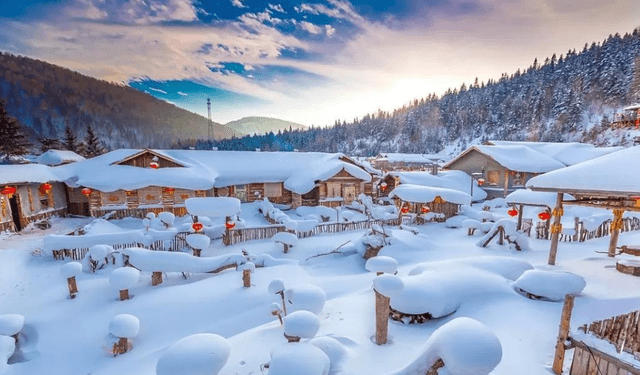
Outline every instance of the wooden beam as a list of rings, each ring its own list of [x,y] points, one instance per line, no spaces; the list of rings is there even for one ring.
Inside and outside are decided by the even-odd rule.
[[[557,250],[561,225],[561,215],[557,214],[559,215],[554,215],[552,227],[550,250],[548,262],[549,265],[555,265],[556,258],[557,254]],[[563,193],[558,193],[557,196],[556,204],[554,209],[554,213],[558,213],[562,212],[563,202]]]
[[[560,375],[562,372],[565,355],[565,341],[569,338],[570,323],[571,315],[574,303],[574,296],[569,294],[565,296],[562,312],[559,331],[555,349],[555,354],[552,368],[554,373]]]

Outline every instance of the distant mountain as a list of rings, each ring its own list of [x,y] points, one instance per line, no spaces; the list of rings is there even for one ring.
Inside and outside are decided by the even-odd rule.
[[[277,133],[279,131],[290,130],[305,130],[307,126],[296,123],[278,119],[266,117],[246,117],[238,120],[226,123],[225,126],[243,135],[264,134],[271,132]]]
[[[111,83],[86,76],[70,70],[38,60],[0,52],[0,98],[4,98],[7,112],[25,125],[32,142],[41,137],[63,138],[65,126],[69,126],[80,138],[84,137],[87,125],[91,125],[96,134],[110,149],[126,147],[145,147],[166,148],[181,140],[198,139],[206,139],[208,132],[208,119],[127,86]],[[214,123],[214,139],[220,139],[240,135],[225,125]]]

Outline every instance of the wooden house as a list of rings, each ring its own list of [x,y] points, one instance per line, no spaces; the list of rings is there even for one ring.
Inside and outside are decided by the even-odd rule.
[[[67,199],[64,185],[50,167],[36,164],[23,164],[21,165],[0,165],[0,231],[19,231],[31,223],[56,215],[67,215]]]
[[[169,211],[177,215],[187,214],[183,202],[190,197],[235,197],[246,203],[267,198],[274,203],[289,205],[293,208],[303,205],[322,205],[333,206],[350,203],[366,190],[365,184],[371,184],[371,175],[354,161],[339,154],[284,152],[241,152],[185,150],[145,150],[119,150],[66,167],[71,178],[66,180],[69,186],[69,209],[71,213],[99,216],[110,213],[116,217],[132,216],[142,217],[149,212]]]
[[[500,141],[491,141],[484,145],[474,145],[446,164],[444,168],[452,170],[460,170],[484,180],[483,188],[488,194],[488,199],[499,197],[505,197],[516,189],[524,188],[528,180],[535,176],[572,165],[619,150],[617,147],[598,148],[592,145],[577,143],[514,142]]]
[[[633,128],[637,129],[640,128],[640,103],[637,103],[624,108],[622,113],[616,113],[612,122],[611,125],[612,128]]]
[[[471,195],[457,190],[445,188],[406,184],[402,184],[396,188],[389,194],[389,198],[393,199],[396,206],[402,214],[414,214],[418,215],[427,214],[437,214],[443,220],[449,218],[458,214],[461,205],[467,205],[471,203]]]
[[[437,171],[443,160],[440,155],[420,154],[390,153],[380,153],[375,158],[371,158],[370,162],[373,168],[385,171],[418,171],[433,170]]]

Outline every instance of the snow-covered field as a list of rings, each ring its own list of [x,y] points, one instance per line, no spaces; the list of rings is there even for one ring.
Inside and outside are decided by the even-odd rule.
[[[480,322],[499,339],[502,349],[502,358],[492,375],[534,375],[550,373],[562,303],[527,299],[515,291],[511,284],[531,265],[538,270],[568,271],[583,277],[587,285],[576,298],[571,328],[640,308],[640,279],[615,271],[615,260],[597,252],[606,250],[610,238],[606,237],[582,243],[560,243],[556,267],[547,266],[549,241],[529,239],[529,249],[520,252],[492,242],[486,249],[476,246],[482,232],[469,237],[465,228],[447,228],[444,223],[416,226],[418,232],[391,228],[393,239],[379,254],[397,259],[399,277],[404,280],[404,295],[396,298],[397,306],[443,311],[444,317],[417,324],[389,323],[389,344],[380,346],[374,344],[375,324],[373,280],[375,275],[365,269],[365,261],[359,254],[313,256],[330,252],[347,242],[358,243],[365,231],[328,234],[302,239],[286,254],[271,240],[247,242],[225,247],[216,239],[202,253],[203,258],[239,253],[266,254],[291,261],[279,265],[254,269],[250,288],[243,288],[241,271],[230,269],[217,274],[168,272],[161,285],[151,286],[151,272],[142,272],[138,282],[128,291],[134,298],[120,302],[118,291],[108,281],[116,267],[111,265],[92,274],[85,272],[77,276],[78,293],[76,299],[69,299],[66,281],[60,270],[67,261],[56,261],[42,252],[44,234],[64,233],[89,223],[91,219],[56,219],[49,230],[27,230],[17,235],[0,234],[0,314],[22,314],[25,318],[20,351],[0,373],[15,374],[105,375],[110,374],[154,375],[159,358],[177,341],[187,336],[200,333],[213,333],[226,338],[230,346],[229,359],[219,374],[268,374],[270,370],[260,368],[271,360],[271,352],[287,342],[278,318],[271,314],[272,304],[282,302],[279,295],[269,293],[269,283],[280,278],[287,289],[305,283],[320,287],[326,294],[326,302],[318,316],[320,324],[316,337],[331,337],[339,342],[344,355],[338,366],[331,365],[333,374],[391,374],[415,360],[435,330],[456,318],[469,317]],[[111,355],[110,322],[118,314],[132,314],[139,319],[139,332],[132,340],[133,350],[115,357]],[[255,207],[243,206],[242,218],[248,226],[265,225],[263,219],[254,213]],[[621,233],[619,244],[640,244],[640,232]],[[144,227],[139,219],[112,221],[121,228],[129,230]],[[561,277],[551,277],[555,283],[545,291],[552,294],[562,287],[576,287]],[[549,273],[528,271],[530,277],[518,285],[524,285]],[[289,313],[297,307],[289,304]]]

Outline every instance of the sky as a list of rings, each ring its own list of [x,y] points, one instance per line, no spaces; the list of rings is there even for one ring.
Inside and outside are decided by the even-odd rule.
[[[541,61],[555,53],[559,55],[573,49],[581,50],[585,43],[602,41],[612,34],[630,32],[640,25],[640,3],[636,0],[377,0],[311,0],[307,1],[249,0],[0,0],[0,51],[27,56],[63,66],[93,77],[129,85],[188,110],[207,116],[206,98],[211,98],[213,121],[224,123],[248,116],[266,116],[316,126],[332,125],[336,120],[350,120],[381,110],[390,111],[431,93],[442,94],[448,89],[471,83],[477,78],[482,81],[529,67],[535,58]]]

